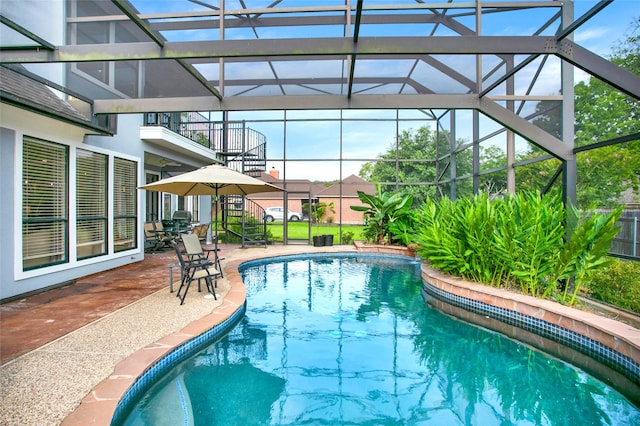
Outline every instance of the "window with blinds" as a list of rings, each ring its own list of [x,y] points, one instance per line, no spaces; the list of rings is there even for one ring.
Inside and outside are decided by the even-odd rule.
[[[113,231],[114,247],[115,252],[126,250],[137,247],[137,162],[114,157],[114,180],[113,197],[114,227]]]
[[[29,270],[67,262],[68,258],[67,238],[68,232],[68,148],[63,145],[28,137],[23,139],[23,173],[22,177],[23,187],[22,213],[23,257],[23,270]]]
[[[79,148],[76,152],[76,202],[77,238],[76,245],[77,259],[83,259],[106,254],[107,228],[107,181],[108,159],[106,155],[85,150]]]
[[[194,223],[198,223],[200,222],[200,218],[199,216],[200,212],[199,203],[199,197],[197,196],[192,196],[191,199],[192,200],[191,205],[192,219]]]

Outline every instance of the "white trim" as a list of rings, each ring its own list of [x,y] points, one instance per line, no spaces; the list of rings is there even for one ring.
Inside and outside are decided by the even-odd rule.
[[[164,148],[182,152],[188,152],[188,155],[198,161],[206,163],[211,163],[218,162],[214,151],[174,132],[161,126],[140,126],[140,132],[139,136],[141,140],[160,146]]]
[[[62,134],[58,135],[54,132],[44,134],[37,130],[25,132],[15,128],[16,143],[15,167],[14,171],[16,182],[22,182],[23,164],[22,160],[24,147],[23,142],[25,135],[66,146],[69,150],[68,163],[68,225],[68,262],[27,271],[23,271],[22,246],[22,226],[23,218],[22,213],[23,189],[14,190],[14,205],[17,206],[14,225],[14,280],[17,281],[41,276],[56,272],[68,270],[109,260],[138,255],[143,253],[144,247],[143,235],[141,226],[137,226],[138,238],[138,247],[120,252],[114,253],[113,228],[113,176],[114,156],[137,163],[138,186],[142,181],[140,176],[144,166],[144,162],[142,158],[71,140],[65,140]],[[78,261],[75,246],[71,241],[76,241],[76,186],[75,179],[77,148],[107,155],[108,159],[108,174],[107,179],[109,187],[107,194],[107,224],[109,231],[107,235],[107,254]],[[142,222],[142,195],[138,193],[138,203],[137,207],[138,225]]]
[[[68,238],[67,242],[68,252],[68,264],[71,265],[77,263],[77,251],[75,247],[75,243],[77,240],[77,207],[76,203],[77,199],[76,195],[77,191],[76,178],[77,147],[73,146],[68,146],[68,150],[69,154],[68,159],[68,187],[67,196]],[[71,194],[74,195],[72,200]]]
[[[154,170],[147,169],[143,169],[142,174],[142,179],[138,185],[141,186],[147,184],[146,177],[147,174],[153,175],[158,177],[158,180],[161,179],[161,172]],[[146,197],[145,195],[146,191],[141,189],[140,188],[141,200],[141,205],[143,213],[141,217],[143,223],[147,221]],[[158,206],[158,221],[162,216],[162,201],[161,192],[152,192],[156,194]],[[144,239],[144,231],[141,231],[143,237]],[[145,166],[143,163],[143,167]]]

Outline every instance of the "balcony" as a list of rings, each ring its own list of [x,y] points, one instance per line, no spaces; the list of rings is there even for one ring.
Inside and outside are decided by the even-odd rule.
[[[198,151],[205,150],[215,155],[211,158],[220,161],[229,167],[246,174],[257,175],[266,170],[266,136],[259,132],[246,126],[246,122],[216,122],[210,121],[200,113],[194,112],[178,112],[144,113],[144,138],[141,129],[141,139],[160,144],[173,144],[185,148],[189,145],[193,145],[193,150]],[[173,135],[167,134],[168,129]]]

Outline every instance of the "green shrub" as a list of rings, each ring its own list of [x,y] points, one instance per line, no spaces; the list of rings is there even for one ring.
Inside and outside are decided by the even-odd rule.
[[[624,261],[616,259],[607,266],[595,272],[587,284],[589,296],[593,298],[640,314],[640,262],[634,261]]]
[[[350,231],[346,231],[342,233],[342,244],[350,244],[353,242],[354,236],[354,232]]]
[[[523,293],[538,297],[551,298],[564,303],[573,304],[577,293],[588,280],[593,273],[607,264],[610,245],[617,232],[615,224],[621,213],[621,208],[608,215],[565,209],[559,193],[541,196],[538,192],[523,192],[503,198],[491,200],[486,193],[454,201],[444,198],[437,202],[430,200],[426,201],[417,218],[418,227],[415,240],[418,245],[417,253],[435,268],[474,281],[498,287],[516,287]]]
[[[396,222],[403,221],[407,224],[413,220],[407,217],[412,215],[412,207],[413,199],[411,195],[399,193],[382,193],[379,185],[378,187],[378,195],[367,194],[361,191],[357,191],[360,201],[369,206],[351,206],[350,208],[355,211],[362,212],[365,219],[365,225],[362,235],[367,241],[379,244],[391,244],[399,242],[402,243],[402,238],[396,238],[394,241],[394,234],[391,229]],[[400,229],[396,229],[397,235],[404,235],[405,230]]]

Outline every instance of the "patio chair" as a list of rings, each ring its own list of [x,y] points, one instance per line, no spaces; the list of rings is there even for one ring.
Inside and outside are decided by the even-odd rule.
[[[221,263],[220,261],[225,259],[219,256],[220,249],[216,246],[213,248],[208,248],[202,247],[202,249],[208,259],[211,253],[214,253],[214,261],[217,267],[221,274],[221,277],[223,277]],[[198,239],[201,245],[206,242],[208,227],[209,229],[210,224],[205,224],[195,225],[192,233],[198,236]]]
[[[184,249],[183,254],[184,252],[191,262],[201,262],[205,263],[208,262],[213,264],[219,274],[220,278],[224,277],[221,269],[220,258],[218,254],[219,249],[217,247],[213,248],[204,248],[201,244],[195,233],[183,235],[181,239]],[[213,252],[214,254],[214,259],[212,263],[209,259],[209,255]]]
[[[180,285],[176,295],[180,300],[180,305],[183,304],[191,284],[194,280],[198,282],[198,289],[200,292],[200,282],[204,279],[207,285],[207,289],[216,300],[215,288],[217,285],[217,280],[220,276],[219,271],[215,268],[214,264],[206,259],[203,255],[189,254],[195,235],[189,234],[182,236],[184,247],[184,251],[180,248],[177,241],[172,240],[171,243],[176,253],[181,268],[182,276]],[[195,239],[195,243],[200,243]]]
[[[155,223],[151,222],[147,222],[144,224],[145,244],[145,251],[156,252],[168,246],[170,238],[164,231],[157,231]]]
[[[180,232],[170,228],[166,228],[162,221],[154,221],[153,224],[154,228],[160,237],[164,241],[166,246],[171,247],[170,241],[174,239],[180,235]]]
[[[206,224],[202,224],[194,225],[193,230],[193,234],[196,234],[201,244],[206,242],[208,227],[209,229],[209,223],[204,223]]]

